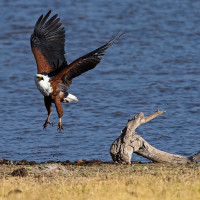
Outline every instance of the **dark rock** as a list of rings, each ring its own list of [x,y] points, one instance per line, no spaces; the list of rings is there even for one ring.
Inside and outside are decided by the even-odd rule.
[[[28,176],[28,171],[24,168],[20,168],[15,170],[10,174],[13,176],[17,176],[24,177]]]

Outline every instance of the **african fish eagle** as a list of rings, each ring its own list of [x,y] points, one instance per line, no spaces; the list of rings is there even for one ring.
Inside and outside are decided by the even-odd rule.
[[[52,103],[54,103],[59,117],[58,129],[60,132],[63,128],[61,121],[63,114],[62,102],[78,101],[77,97],[73,95],[68,93],[67,90],[70,86],[72,82],[72,79],[91,69],[95,68],[101,60],[105,50],[111,46],[121,35],[118,34],[112,39],[104,45],[89,53],[77,59],[68,65],[64,55],[65,53],[65,29],[61,25],[60,19],[57,14],[48,19],[50,15],[51,9],[45,16],[41,15],[35,24],[33,33],[30,38],[31,46],[32,51],[36,60],[37,68],[37,73],[35,77],[35,82],[38,89],[44,97],[44,103],[48,113],[48,115],[43,126],[44,130],[48,124],[52,125],[49,119],[52,112]]]

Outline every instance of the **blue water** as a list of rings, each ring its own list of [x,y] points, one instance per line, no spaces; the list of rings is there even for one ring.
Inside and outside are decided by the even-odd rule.
[[[162,150],[172,153],[188,156],[193,154],[200,150],[200,20],[200,1],[176,0],[135,1],[131,0],[106,0],[92,1],[70,0],[66,1],[60,0],[49,1],[41,0],[30,1],[20,0],[0,0],[0,65],[1,69],[0,78],[0,158],[15,160],[25,159],[38,161],[61,160],[100,159],[104,161],[110,161],[109,148],[113,141],[119,136],[127,121],[140,111],[148,115],[158,110],[167,110],[165,114],[159,116],[147,124],[140,126],[136,131],[152,145]],[[54,14],[58,13],[66,30],[66,57],[69,63],[108,41],[120,29],[127,31],[125,35],[107,51],[98,67],[73,80],[69,92],[77,96],[80,102],[63,105],[64,109],[63,125],[64,129],[63,134],[57,131],[58,118],[54,107],[51,121],[55,124],[43,131],[42,126],[47,115],[43,102],[43,97],[36,88],[34,81],[36,70],[35,60],[30,49],[29,39],[36,21],[42,13],[46,13],[51,8]],[[134,155],[132,159],[142,161],[145,159]]]

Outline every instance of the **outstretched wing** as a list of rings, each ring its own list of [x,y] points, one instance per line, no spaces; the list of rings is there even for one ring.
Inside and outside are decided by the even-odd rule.
[[[83,73],[96,67],[99,62],[100,64],[100,62],[105,51],[107,49],[113,44],[115,40],[119,38],[123,33],[122,34],[118,34],[112,39],[104,45],[97,49],[77,59],[70,64],[59,72],[56,76],[53,77],[53,81],[58,81],[56,80],[62,79],[66,87],[65,89],[68,89],[72,81],[72,79],[82,74]]]
[[[45,16],[41,15],[35,25],[33,34],[32,34],[30,39],[31,43],[31,47],[36,60],[38,73],[42,73],[43,72],[48,73],[56,70],[62,66],[68,65],[67,64],[64,54],[65,54],[64,45],[65,47],[65,31],[63,27],[61,27],[62,23],[58,21],[61,19],[57,18],[57,14],[52,17],[47,21],[48,18],[51,12],[51,9]]]

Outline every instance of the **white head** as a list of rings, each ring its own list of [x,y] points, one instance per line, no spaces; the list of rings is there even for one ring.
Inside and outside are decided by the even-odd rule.
[[[37,79],[37,81],[49,81],[50,79],[48,75],[40,74],[36,74],[35,79]]]
[[[44,96],[49,96],[50,92],[51,94],[53,90],[50,83],[50,77],[48,75],[40,74],[36,74],[35,78],[35,82],[38,89],[42,94]]]

